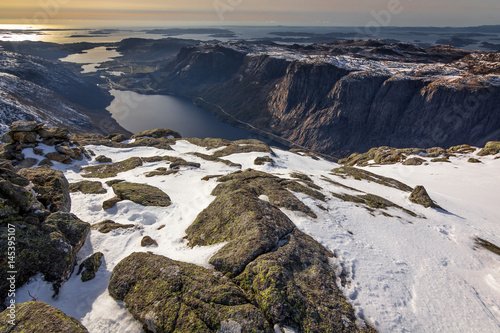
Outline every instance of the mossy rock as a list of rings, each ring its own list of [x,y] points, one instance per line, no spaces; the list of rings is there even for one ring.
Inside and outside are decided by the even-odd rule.
[[[122,199],[118,197],[115,197],[104,201],[102,206],[104,210],[107,210],[113,208],[117,203],[122,201]]]
[[[38,168],[24,169],[20,170],[18,174],[30,180],[33,184],[33,189],[37,194],[37,200],[39,201],[52,212],[62,211],[63,212],[69,212],[71,208],[71,201],[69,189],[69,184],[65,176],[61,171],[47,168],[36,167]]]
[[[120,224],[115,222],[111,220],[106,220],[101,222],[93,224],[91,227],[92,230],[96,230],[102,233],[108,233],[111,231],[118,229],[126,229],[135,227],[135,225],[133,224]]]
[[[213,162],[217,162],[222,163],[228,166],[233,167],[241,168],[243,166],[240,164],[234,163],[228,160],[219,158],[211,155],[208,155],[197,152],[194,152],[189,154],[196,156],[205,160]]]
[[[18,288],[38,273],[42,273],[46,281],[53,283],[54,291],[57,293],[61,284],[71,276],[76,260],[76,255],[84,243],[90,229],[90,225],[82,221],[72,214],[59,212],[49,215],[41,225],[29,224],[23,218],[3,220],[16,226],[16,248],[17,258],[16,263],[17,277],[16,282]],[[6,278],[7,274],[7,265],[0,265],[0,299],[4,298],[8,289]],[[3,223],[0,227],[1,236],[0,241],[0,253],[2,257],[7,258],[7,225]]]
[[[153,239],[149,236],[144,236],[141,241],[141,245],[142,247],[153,246],[158,246],[158,243]]]
[[[170,137],[175,138],[182,138],[182,137],[179,133],[169,129],[154,129],[152,130],[147,130],[136,134],[131,137],[131,139],[136,139],[146,137],[157,138],[155,139],[162,138],[166,138]]]
[[[402,164],[404,165],[411,166],[415,166],[422,165],[427,160],[420,158],[416,157],[412,157],[405,160]]]
[[[475,152],[476,148],[472,147],[469,145],[457,145],[459,146],[454,146],[447,149],[447,152],[450,154],[466,154]]]
[[[468,161],[468,163],[475,163],[477,164],[482,163],[479,159],[473,158],[469,158]]]
[[[73,183],[69,184],[69,188],[70,192],[80,192],[84,194],[103,194],[107,193],[107,190],[103,188],[102,183],[98,181],[79,181],[81,182]]]
[[[9,318],[10,309],[4,310],[0,315],[0,332],[19,333],[46,333],[50,332],[65,333],[88,333],[88,330],[76,319],[65,314],[58,309],[42,302],[25,302],[27,303],[16,304],[15,326],[9,323],[10,317]]]
[[[435,158],[431,160],[431,162],[436,163],[451,163],[448,157],[442,157],[440,158]]]
[[[143,165],[142,159],[137,157],[133,157],[123,161],[117,162],[111,164],[99,165],[84,167],[83,170],[82,177],[89,178],[109,178],[117,176],[120,173],[128,171]]]
[[[169,161],[170,163],[170,168],[173,169],[178,169],[183,166],[185,167],[189,167],[200,168],[201,164],[194,162],[189,162],[181,158],[169,156],[154,156],[152,157],[146,157],[142,158],[142,161],[146,163],[151,163],[163,161]]]
[[[343,178],[353,178],[359,180],[365,180],[370,182],[374,182],[385,186],[395,188],[407,192],[411,192],[412,188],[405,184],[392,178],[381,176],[365,170],[347,166],[343,167],[332,169],[332,174],[339,176]]]
[[[476,245],[486,249],[495,254],[500,256],[500,247],[488,241],[478,237],[476,238],[475,239]]]
[[[115,179],[113,180],[107,181],[104,183],[108,186],[112,187],[112,185],[122,182],[126,181],[122,179]]]
[[[495,155],[499,153],[500,151],[500,141],[490,141],[492,142],[488,142],[485,146],[478,154],[478,156],[482,156]]]
[[[81,281],[86,282],[94,279],[97,272],[102,263],[102,260],[104,255],[100,252],[96,252],[86,259],[81,263],[78,270],[77,275],[81,275]]]
[[[166,207],[170,206],[171,202],[170,197],[165,193],[159,189],[153,186],[145,184],[141,184],[125,182],[120,182],[112,186],[113,190],[119,199],[124,200],[129,200],[141,205],[146,206],[153,206]]]
[[[431,199],[426,190],[425,187],[420,185],[415,187],[410,196],[409,199],[412,202],[423,206],[426,208],[440,208],[439,206],[435,204],[433,200]]]
[[[351,202],[363,205],[368,211],[372,212],[376,209],[380,210],[384,210],[390,207],[400,210],[413,217],[417,217],[417,214],[394,203],[389,200],[373,194],[368,193],[362,195],[358,195],[340,194],[331,192],[331,194],[335,197],[344,201]],[[391,217],[389,213],[382,212],[383,215]]]
[[[281,239],[294,230],[295,226],[280,210],[269,203],[258,199],[255,195],[249,195],[245,190],[238,190],[219,194],[215,200],[204,210],[198,216],[191,226],[186,231],[190,247],[211,245],[223,242],[229,242],[208,261],[218,270],[234,276],[240,273],[248,263],[264,253],[268,252],[277,247]]]
[[[186,138],[184,139],[192,144],[210,149],[214,149],[231,145],[231,141],[225,139],[213,138],[207,138],[203,139],[195,138]]]
[[[180,171],[176,170],[168,170],[165,168],[157,168],[156,170],[149,172],[146,175],[146,177],[162,176],[166,176],[178,173]]]
[[[426,149],[427,157],[434,157],[436,158],[442,156],[446,158],[450,156],[449,155],[448,152],[444,149],[440,147],[432,147],[434,148],[430,148]]]
[[[224,148],[213,153],[213,156],[218,157],[222,157],[240,153],[259,152],[266,153],[270,153],[274,155],[274,153],[268,145],[260,141],[256,140],[240,141],[242,140],[234,142],[230,145]]]
[[[67,155],[61,154],[57,152],[46,153],[45,157],[50,160],[65,164],[71,164],[73,161],[71,157]]]
[[[368,152],[360,154],[358,153],[351,154],[349,157],[345,158],[339,160],[338,163],[343,165],[352,167],[355,166],[361,166],[359,167],[367,166],[370,161],[374,164],[383,165],[400,163],[406,160],[407,156],[414,154],[417,154],[425,152],[425,150],[416,148],[412,148],[400,149],[389,147],[383,146],[385,147],[378,147],[370,149]]]
[[[44,208],[44,207],[34,196],[31,191],[26,190],[23,186],[17,185],[14,183],[23,184],[28,180],[22,177],[16,177],[4,174],[5,178],[1,178],[0,179],[0,218],[12,215],[25,215]],[[14,182],[4,179],[6,178],[11,180]]]
[[[274,161],[271,157],[267,156],[261,156],[263,157],[258,157],[254,160],[254,164],[257,165],[263,165],[267,163],[274,165]]]
[[[111,163],[112,161],[112,159],[103,155],[100,155],[95,158],[95,160],[96,162],[101,163]]]
[[[299,230],[295,230],[285,238],[277,249],[262,255],[247,265],[243,273],[237,276],[234,280],[245,291],[249,299],[258,306],[272,323],[292,328],[299,332],[319,332],[323,333],[344,332],[358,332],[355,322],[354,310],[336,284],[336,276],[328,261],[334,255],[313,239]]]
[[[275,333],[273,329],[262,313],[248,301],[242,290],[228,278],[211,270],[194,265],[172,260],[165,257],[148,253],[134,253],[121,261],[114,269],[108,287],[109,294],[115,299],[124,302],[134,318],[143,323],[146,329],[153,332],[178,332],[191,333],[219,332],[225,322],[236,322],[240,333],[255,332]]]
[[[217,181],[222,183],[216,187],[211,195],[218,195],[223,193],[227,193],[241,189],[252,195],[266,195],[269,197],[271,204],[295,211],[300,211],[312,217],[316,217],[316,214],[307,206],[293,195],[289,190],[296,192],[300,192],[310,196],[316,199],[324,201],[325,197],[322,193],[318,191],[305,186],[295,181],[286,179],[282,179],[264,172],[249,169],[242,172],[237,172],[221,177]]]
[[[308,176],[304,174],[296,172],[294,172],[290,174],[290,177],[300,179],[306,181],[312,182],[312,179]]]

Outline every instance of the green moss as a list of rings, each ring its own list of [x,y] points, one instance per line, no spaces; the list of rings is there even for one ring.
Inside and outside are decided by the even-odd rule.
[[[118,198],[122,200],[130,200],[138,204],[145,206],[153,206],[168,207],[171,203],[170,197],[165,193],[156,187],[145,184],[141,184],[125,182],[120,182],[112,186],[113,189]]]
[[[480,156],[496,155],[497,154],[500,152],[500,141],[490,141],[492,142],[488,142],[485,146],[478,154]]]
[[[103,188],[103,187],[101,182],[97,181],[80,181],[80,182],[69,184],[69,188],[70,192],[80,192],[84,194],[104,194],[108,192]]]

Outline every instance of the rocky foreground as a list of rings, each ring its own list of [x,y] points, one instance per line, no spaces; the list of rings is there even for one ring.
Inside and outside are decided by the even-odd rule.
[[[378,304],[375,297],[364,299],[363,289],[356,289],[358,275],[363,276],[363,265],[350,268],[345,249],[333,247],[327,237],[360,239],[362,231],[324,232],[341,221],[338,208],[355,212],[349,219],[364,221],[366,229],[375,221],[382,230],[385,223],[404,228],[444,220],[455,208],[449,201],[435,201],[423,186],[410,186],[394,178],[371,172],[384,165],[399,165],[404,168],[422,168],[455,163],[456,159],[468,159],[470,166],[497,163],[500,142],[490,142],[483,150],[468,146],[405,150],[383,147],[348,157],[339,165],[302,152],[284,152],[255,140],[185,139],[172,130],[154,130],[137,134],[130,139],[120,134],[105,136],[94,134],[69,135],[67,131],[35,123],[17,122],[3,138],[0,165],[0,208],[1,232],[0,299],[9,301],[7,240],[9,226],[16,229],[16,274],[17,298],[33,301],[17,305],[15,325],[9,323],[9,308],[0,315],[0,332],[47,332],[48,320],[54,332],[136,332],[190,332],[360,332],[387,331],[386,318],[366,303]],[[485,229],[474,245],[493,251],[498,249]],[[88,328],[51,305],[39,303],[39,299],[68,311]],[[459,251],[476,252],[466,243]],[[327,229],[319,234],[314,230],[318,225]],[[366,248],[360,253],[375,254],[372,249]],[[402,295],[392,294],[395,305]],[[398,272],[387,275],[397,280]],[[396,284],[388,284],[385,288],[392,290]],[[473,297],[464,292],[461,298]]]

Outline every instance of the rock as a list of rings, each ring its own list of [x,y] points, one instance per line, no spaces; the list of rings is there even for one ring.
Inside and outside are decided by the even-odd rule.
[[[112,187],[116,195],[122,200],[130,200],[138,204],[145,206],[154,206],[167,207],[172,203],[168,195],[156,187],[144,184],[131,183],[127,182],[121,182],[116,184],[112,185]]]
[[[122,182],[126,181],[125,180],[119,179],[113,179],[115,180],[106,181],[105,184],[111,187],[112,185]]]
[[[19,162],[15,163],[14,164],[16,170],[19,170],[25,168],[30,168],[38,164],[39,160],[34,158],[25,158],[25,159]]]
[[[308,176],[304,174],[295,172],[291,173],[290,172],[290,177],[300,179],[304,181],[312,182],[312,179]]]
[[[500,141],[490,141],[492,142],[488,142],[485,146],[478,154],[478,156],[482,156],[495,155],[499,153],[500,151]]]
[[[65,333],[88,333],[88,330],[79,322],[75,318],[68,316],[58,309],[42,302],[25,302],[27,303],[16,304],[15,325],[9,324],[10,316],[9,318],[10,308],[0,314],[0,331],[12,333],[46,333],[50,332]]]
[[[424,159],[416,157],[413,157],[406,160],[401,164],[409,166],[415,166],[422,165],[425,161]]]
[[[95,157],[95,161],[99,163],[111,163],[112,161],[112,159],[107,157],[103,155],[102,155]]]
[[[51,160],[50,160],[46,158],[44,159],[38,163],[38,166],[41,167],[52,167],[54,165]]]
[[[69,147],[64,145],[56,145],[55,148],[55,150],[59,153],[63,155],[66,155],[73,158],[75,154],[74,154],[73,150]]]
[[[447,149],[447,152],[451,154],[456,154],[454,153],[463,154],[471,153],[475,152],[476,148],[472,147],[469,145],[457,145],[459,146],[454,146]]]
[[[9,133],[5,133],[0,139],[0,141],[6,144],[10,144],[14,143],[14,141],[12,137],[12,132],[7,132]]]
[[[126,160],[110,164],[90,166],[83,168],[83,172],[82,177],[89,178],[108,178],[117,176],[119,173],[131,170],[135,168],[144,165],[141,159],[137,157],[133,157]]]
[[[82,262],[79,267],[77,274],[78,276],[81,272],[81,280],[82,282],[86,282],[91,280],[95,278],[95,275],[97,272],[102,263],[103,256],[104,256],[102,252],[98,252],[93,254]]]
[[[67,140],[69,137],[69,130],[65,128],[53,127],[47,127],[45,126],[43,127],[37,131],[39,136],[44,140],[48,139],[52,139],[52,138],[60,140]]]
[[[317,216],[312,210],[301,201],[296,198],[289,190],[296,192],[301,192],[319,200],[324,201],[325,197],[322,193],[300,184],[298,182],[286,179],[282,179],[266,173],[248,169],[250,170],[236,172],[219,178],[217,181],[221,183],[213,190],[212,195],[217,195],[241,189],[252,195],[264,195],[268,196],[271,204],[280,207],[286,208],[295,211],[300,211],[314,218]]]
[[[53,152],[51,153],[47,153],[45,156],[47,159],[61,163],[66,164],[70,164],[73,162],[71,158],[67,155],[64,155],[57,152]]]
[[[468,161],[470,163],[482,163],[479,159],[473,158],[469,158]]]
[[[0,178],[0,218],[4,218],[9,216],[26,215],[34,212],[35,211],[43,209],[43,205],[34,197],[32,193],[21,186],[13,184],[13,182],[21,183],[21,179],[13,179],[5,180],[4,178]]]
[[[133,224],[120,224],[115,222],[111,220],[106,220],[92,225],[91,228],[93,230],[97,230],[102,233],[108,233],[111,231],[118,229],[126,229],[135,227],[135,225]]]
[[[257,140],[240,140],[231,142],[231,144],[225,148],[224,148],[213,153],[213,156],[218,157],[228,156],[229,155],[241,153],[255,152],[270,153],[274,155],[274,153],[268,145],[261,141]]]
[[[44,149],[37,148],[33,148],[33,150],[34,154],[39,156],[43,156],[44,151],[42,150]]]
[[[118,197],[115,197],[104,201],[103,204],[103,209],[106,210],[113,208],[119,202],[123,200]]]
[[[223,164],[233,167],[241,168],[243,166],[240,164],[234,163],[231,161],[224,159],[219,158],[212,155],[207,155],[202,153],[196,152],[192,153],[189,154],[191,154],[198,157],[208,161],[224,163]]]
[[[6,169],[12,171],[14,171],[15,170],[13,165],[11,161],[3,159],[0,159],[0,168]]]
[[[439,206],[435,204],[428,194],[424,186],[416,186],[414,190],[412,192],[409,198],[410,201],[417,204],[424,206],[426,208],[440,208]]]
[[[274,165],[274,160],[268,156],[264,156],[262,157],[258,157],[254,160],[254,164],[257,165],[264,165],[266,163],[271,163],[269,164]]]
[[[186,231],[190,247],[211,245],[223,242],[229,242],[211,258],[209,262],[219,271],[230,276],[235,276],[242,272],[246,265],[259,256],[276,248],[281,240],[295,229],[295,225],[276,207],[267,202],[263,201],[243,190],[227,191],[217,195],[216,199],[204,210],[199,214],[194,222]]]
[[[411,192],[412,188],[405,184],[401,182],[394,179],[378,175],[362,169],[347,166],[343,166],[345,167],[336,168],[331,171],[334,174],[343,178],[353,178],[357,180],[365,180],[370,182],[374,182],[385,186],[395,188],[407,192]]]
[[[132,136],[131,139],[135,139],[144,137],[159,138],[166,138],[170,137],[175,138],[182,138],[182,137],[179,133],[169,129],[152,129],[154,130],[149,130],[138,133]]]
[[[14,121],[9,128],[11,132],[31,132],[36,130],[42,126],[42,124],[40,124],[34,121]]]
[[[116,143],[122,142],[129,139],[128,138],[128,137],[123,134],[115,133],[114,133],[105,137],[105,139],[108,139],[114,142],[118,142]]]
[[[435,158],[430,161],[434,163],[442,162],[447,163],[451,163],[448,157],[442,157],[440,158]]]
[[[281,245],[274,250],[260,256],[246,266],[244,271],[233,280],[245,291],[252,303],[257,305],[272,323],[292,328],[298,332],[358,332],[353,308],[346,300],[342,292],[337,286],[335,273],[329,263],[333,255],[316,241],[299,230],[295,230],[280,241]]]
[[[60,211],[63,212],[69,212],[71,208],[71,201],[69,193],[69,184],[63,173],[60,171],[47,168],[36,167],[38,168],[24,169],[20,170],[18,174],[28,179],[33,183],[33,190],[38,194],[37,199],[52,212]]]
[[[234,322],[240,325],[238,332],[255,332],[274,333],[273,329],[259,309],[250,303],[239,287],[226,277],[213,271],[195,265],[172,260],[165,257],[148,253],[134,253],[121,261],[114,269],[108,287],[109,294],[115,299],[124,302],[129,310],[135,318],[145,325],[146,329],[153,332],[218,332],[224,322]]]
[[[37,134],[34,132],[14,132],[12,135],[14,141],[16,141],[22,143],[34,143],[36,142]]]
[[[163,176],[165,176],[178,173],[180,171],[176,170],[168,170],[165,168],[158,168],[154,171],[148,172],[146,175],[146,177]]]
[[[79,181],[81,182],[73,183],[69,184],[69,188],[70,192],[80,192],[84,194],[103,194],[107,193],[107,190],[103,188],[102,183],[98,181]]]
[[[20,186],[25,187],[29,185],[29,180],[21,176],[16,173],[15,172],[14,168],[13,167],[11,168],[13,169],[0,167],[0,178],[8,181],[16,185]]]
[[[158,246],[158,243],[149,236],[144,236],[141,241],[141,245],[142,247],[151,246]]]

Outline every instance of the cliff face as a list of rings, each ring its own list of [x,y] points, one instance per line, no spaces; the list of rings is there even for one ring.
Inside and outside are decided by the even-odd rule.
[[[388,44],[380,41],[348,42],[322,44],[305,47],[261,46],[240,43],[204,44],[183,50],[169,67],[162,70],[167,76],[158,92],[179,94],[191,97],[199,97],[211,104],[219,106],[212,111],[228,114],[239,120],[322,153],[364,151],[374,146],[388,145],[398,147],[416,146],[420,147],[449,146],[465,143],[477,145],[500,138],[500,83],[498,54],[477,54],[446,47],[424,49],[405,43]]]

